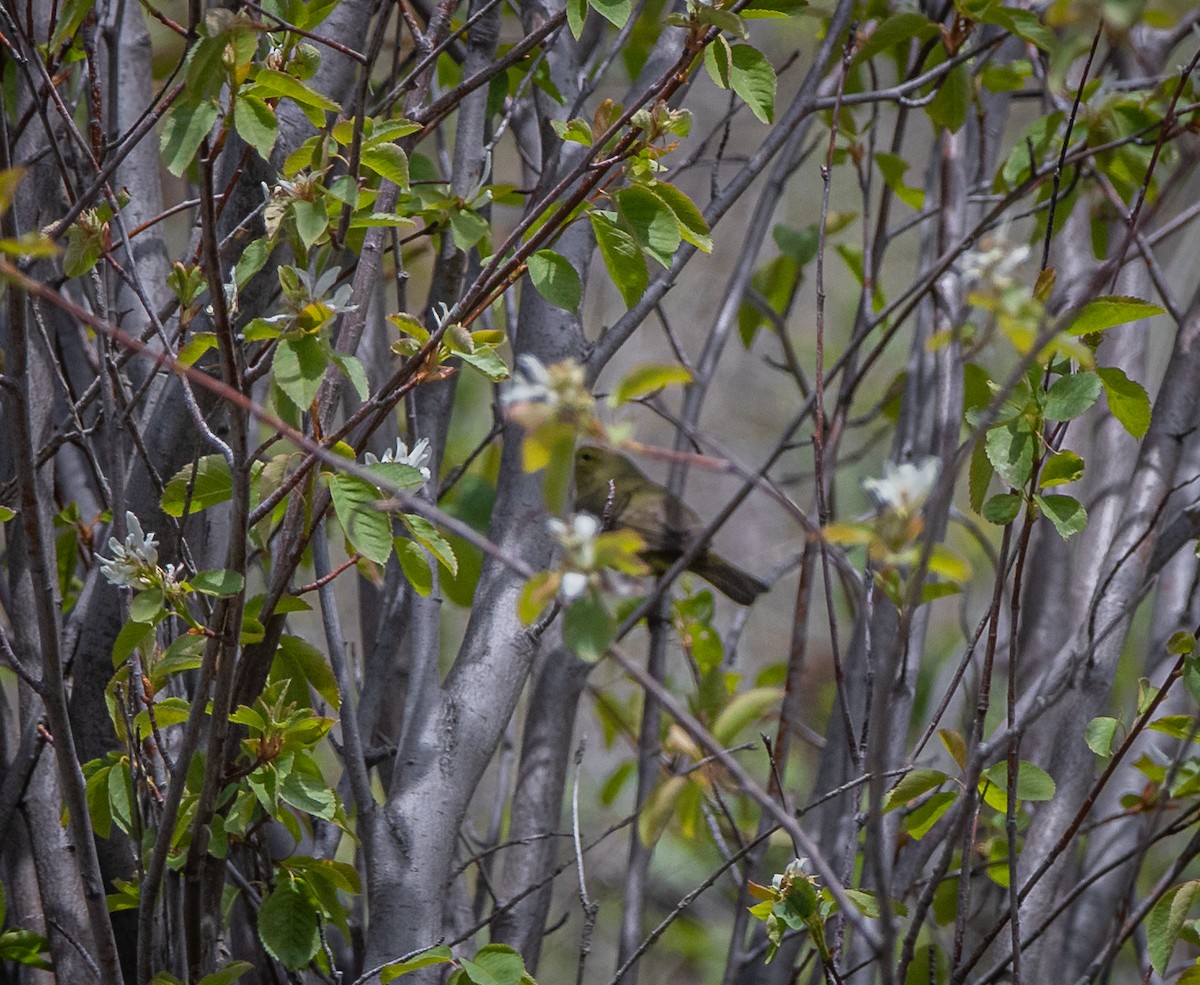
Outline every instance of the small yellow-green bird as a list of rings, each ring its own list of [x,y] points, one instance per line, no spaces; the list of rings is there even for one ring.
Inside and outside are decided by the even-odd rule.
[[[587,445],[576,450],[574,475],[576,508],[601,518],[608,527],[629,529],[640,535],[646,546],[640,555],[655,573],[661,574],[667,571],[705,527],[698,515],[662,486],[647,477],[633,461],[615,452]],[[705,549],[692,560],[687,569],[703,578],[737,604],[748,605],[769,588],[766,584],[709,549]]]

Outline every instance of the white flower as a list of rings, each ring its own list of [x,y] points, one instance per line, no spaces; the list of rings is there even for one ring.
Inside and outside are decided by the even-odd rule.
[[[1026,261],[1032,252],[1028,245],[1014,247],[1001,235],[984,239],[981,249],[969,251],[959,259],[959,268],[964,281],[969,285],[978,284],[1002,292],[1014,283],[1014,275],[1018,267]]]
[[[569,525],[556,518],[550,517],[547,522],[550,531],[563,547],[570,559],[576,566],[585,570],[594,569],[596,562],[596,539],[600,529],[600,520],[588,513],[577,513]]]
[[[781,890],[785,883],[791,883],[797,879],[807,877],[804,868],[807,860],[795,856],[782,873],[775,874],[772,879],[772,886],[777,890]]]
[[[863,481],[864,490],[873,498],[880,509],[911,516],[919,511],[928,497],[940,473],[941,463],[936,457],[927,457],[918,464],[908,463],[898,464],[890,461],[884,462],[884,476],[879,479],[869,478]]]
[[[383,463],[399,463],[419,470],[424,480],[428,480],[431,476],[431,472],[427,465],[431,457],[430,443],[428,438],[422,438],[416,443],[410,452],[403,439],[397,439],[396,448],[385,451],[382,457],[378,458],[370,452],[365,453],[364,458],[365,464],[372,465]]]
[[[560,586],[562,596],[566,599],[571,600],[577,598],[585,593],[589,584],[589,577],[581,572],[569,571],[562,575]]]
[[[551,401],[553,394],[550,384],[550,375],[545,365],[536,357],[530,354],[523,354],[517,357],[517,366],[514,371],[512,380],[502,393],[501,400],[505,406],[518,403]]]
[[[154,533],[144,533],[139,520],[131,511],[126,511],[127,534],[123,545],[115,537],[109,539],[109,547],[113,554],[112,558],[99,557],[101,571],[110,582],[118,587],[147,588],[156,583],[160,570],[157,565],[157,547]]]

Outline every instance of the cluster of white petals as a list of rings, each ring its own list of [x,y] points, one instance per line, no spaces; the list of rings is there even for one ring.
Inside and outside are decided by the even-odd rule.
[[[589,513],[580,513],[575,515],[570,525],[552,516],[547,522],[550,532],[564,549],[569,569],[562,574],[560,585],[562,595],[568,599],[577,598],[586,592],[596,565],[596,540],[600,531],[600,521]]]
[[[371,452],[364,453],[364,461],[368,466],[383,463],[396,463],[406,465],[419,470],[424,480],[428,480],[432,475],[427,463],[432,459],[429,438],[421,438],[410,451],[403,440],[397,439],[396,448],[385,451],[382,456],[378,458]]]
[[[919,512],[929,495],[940,473],[941,463],[936,457],[928,457],[918,463],[905,463],[899,464],[889,461],[884,463],[884,476],[878,479],[870,478],[863,481],[864,490],[873,498],[880,509],[908,516],[912,516]]]
[[[127,535],[123,544],[114,537],[109,539],[109,547],[113,554],[112,558],[99,557],[101,572],[114,586],[144,589],[161,582],[164,572],[157,566],[158,554],[154,533],[145,534],[138,518],[128,510],[126,516]],[[169,578],[173,571],[166,573]]]

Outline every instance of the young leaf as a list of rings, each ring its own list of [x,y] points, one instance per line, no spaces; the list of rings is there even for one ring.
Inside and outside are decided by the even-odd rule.
[[[748,44],[739,44],[731,46],[730,84],[735,93],[743,99],[754,114],[762,123],[769,124],[773,122],[777,80],[774,68],[762,53]]]
[[[1059,534],[1064,540],[1083,530],[1087,521],[1087,513],[1084,507],[1072,497],[1063,495],[1035,495],[1034,499],[1042,511],[1051,521]]]
[[[906,805],[939,786],[948,779],[947,775],[938,769],[914,769],[904,776],[887,794],[884,800],[883,808],[885,813]]]
[[[405,576],[418,594],[424,597],[431,593],[433,585],[432,571],[425,553],[415,541],[405,538],[395,538],[394,545],[398,560]]]
[[[593,212],[589,215],[596,237],[598,247],[607,270],[627,306],[631,308],[640,300],[648,285],[649,280],[645,259],[633,237],[613,220],[608,213]]]
[[[1078,336],[1102,332],[1110,328],[1164,313],[1166,309],[1134,297],[1124,296],[1104,296],[1088,302],[1075,317],[1068,331],[1071,335]]]
[[[161,153],[168,170],[177,177],[181,176],[193,159],[201,143],[209,134],[218,116],[219,108],[213,99],[183,99],[178,101],[169,112],[161,139]]]
[[[593,663],[601,659],[605,654],[615,632],[615,623],[599,600],[589,597],[584,597],[574,602],[567,610],[563,622],[563,637],[566,644],[583,661]]]
[[[315,956],[320,945],[317,914],[313,906],[294,878],[285,874],[261,905],[257,916],[258,932],[265,950],[289,969],[296,970],[304,968]]]
[[[1051,386],[1046,395],[1044,414],[1047,420],[1061,421],[1070,420],[1086,412],[1098,399],[1101,389],[1101,381],[1095,372],[1085,371],[1062,377]]]
[[[1145,389],[1138,383],[1129,379],[1123,371],[1116,367],[1101,367],[1096,370],[1103,386],[1110,411],[1132,437],[1139,440],[1147,433],[1151,420],[1151,402]]]
[[[688,369],[677,364],[666,364],[648,363],[636,367],[625,376],[613,391],[609,399],[610,404],[615,407],[655,392],[669,385],[678,383],[685,384],[691,382],[692,374]]]
[[[234,125],[239,135],[258,152],[263,159],[269,161],[278,133],[278,122],[273,109],[262,99],[246,94],[240,94],[235,102],[234,111]]]
[[[371,561],[380,564],[386,563],[392,549],[391,519],[374,506],[382,497],[375,486],[355,476],[343,474],[330,479],[330,489],[335,512],[347,538],[356,550]]]
[[[317,339],[310,336],[302,336],[282,339],[279,343],[274,357],[273,370],[275,383],[298,408],[307,408],[312,402],[319,388],[327,366],[326,355]]]
[[[569,311],[577,311],[580,303],[582,290],[579,274],[565,257],[550,249],[543,249],[533,254],[528,261],[528,270],[531,281],[540,295],[552,304]]]

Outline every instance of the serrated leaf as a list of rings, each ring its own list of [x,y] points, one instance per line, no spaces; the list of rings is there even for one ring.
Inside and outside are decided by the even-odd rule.
[[[181,176],[193,159],[202,142],[209,134],[218,116],[219,108],[213,99],[183,99],[178,101],[169,111],[160,142],[161,155],[168,170],[177,177]]]
[[[1193,880],[1169,889],[1153,907],[1146,922],[1148,953],[1152,967],[1161,975],[1165,975],[1171,954],[1180,936],[1187,913],[1200,890],[1200,882]]]
[[[112,650],[112,658],[114,668],[120,667],[136,649],[144,645],[153,638],[154,626],[147,621],[130,619],[123,625],[114,642]]]
[[[361,157],[363,165],[404,190],[409,189],[409,163],[407,155],[401,147],[392,143],[381,143],[363,149]]]
[[[544,249],[533,254],[528,261],[528,268],[530,279],[539,294],[552,304],[569,311],[577,311],[579,306],[582,294],[582,286],[579,274],[565,257],[550,249]]]
[[[679,364],[669,364],[647,363],[636,367],[628,373],[614,389],[609,398],[610,404],[615,407],[655,392],[669,385],[690,383],[693,378],[691,371]]]
[[[293,878],[284,876],[263,902],[256,917],[260,940],[268,953],[291,970],[302,970],[315,956],[320,944],[317,915],[307,896]]]
[[[665,268],[669,267],[682,238],[679,223],[674,213],[661,198],[642,185],[634,185],[618,192],[615,197],[618,213],[642,250]]]
[[[1145,389],[1138,383],[1129,379],[1123,371],[1116,367],[1099,367],[1096,371],[1103,386],[1110,412],[1132,437],[1139,440],[1147,433],[1151,420],[1151,402]]]
[[[566,0],[566,13],[570,32],[577,42],[581,36],[588,8],[587,0]]]
[[[732,60],[730,44],[724,36],[719,35],[704,49],[704,63],[706,71],[713,83],[722,89],[728,89],[730,85],[730,79],[732,67]]]
[[[232,483],[227,463],[220,454],[201,457],[194,468],[190,465],[182,467],[168,482],[164,490],[161,505],[163,512],[172,517],[182,517],[186,505],[193,514],[230,499],[232,492]],[[191,496],[187,498],[190,484]]]
[[[403,519],[416,540],[429,551],[452,576],[458,576],[458,560],[450,543],[432,523],[419,515],[405,514]]]
[[[589,216],[604,264],[627,307],[631,308],[642,298],[649,281],[645,258],[632,235],[622,228],[607,215],[600,212],[591,212]]]
[[[269,161],[273,149],[278,135],[278,122],[273,110],[263,99],[243,93],[236,99],[234,109],[234,125],[239,135],[258,152],[263,159]]]
[[[701,212],[688,196],[673,185],[665,182],[656,182],[651,189],[667,206],[675,215],[682,238],[705,253],[711,253],[713,245],[709,227]]]
[[[997,474],[1010,486],[1018,489],[1023,487],[1031,474],[1035,442],[1027,424],[1021,420],[1010,424],[995,426],[988,431],[985,440],[987,457]]]
[[[306,248],[311,249],[313,245],[324,237],[329,225],[329,215],[324,201],[319,199],[312,201],[298,199],[293,204],[292,209],[295,220],[297,232]]]
[[[390,517],[378,510],[375,505],[381,498],[378,488],[356,476],[341,474],[330,479],[330,490],[336,515],[348,539],[356,551],[377,564],[384,564],[392,552],[392,534]]]
[[[1068,331],[1071,335],[1078,336],[1102,332],[1111,328],[1164,313],[1165,309],[1135,297],[1125,296],[1104,296],[1088,302],[1074,318]]]
[[[254,79],[254,86],[270,95],[290,98],[302,107],[311,107],[322,111],[339,113],[341,110],[338,104],[307,86],[294,77],[273,69],[260,69]]]
[[[200,979],[198,985],[230,985],[255,967],[249,961],[234,961],[219,970]]]
[[[341,696],[334,672],[325,654],[303,638],[284,633],[280,638],[279,647],[275,660],[284,662],[289,677],[303,679],[315,691],[335,710],[340,708]]]
[[[769,125],[773,122],[777,80],[774,68],[762,53],[748,44],[731,45],[730,86],[746,103],[756,117],[762,122]]]
[[[1086,412],[1097,400],[1102,388],[1101,381],[1097,374],[1090,371],[1083,371],[1059,378],[1048,390],[1045,397],[1044,414],[1047,420],[1060,421],[1071,420]]]
[[[1083,506],[1072,497],[1063,495],[1035,495],[1034,499],[1042,511],[1051,521],[1062,538],[1067,539],[1085,528],[1087,520],[1087,513]]]
[[[427,558],[421,547],[414,541],[404,538],[397,538],[394,543],[398,561],[406,578],[418,594],[424,597],[431,593],[433,585],[432,572]]]
[[[318,391],[327,367],[326,355],[317,339],[310,336],[302,336],[295,338],[285,338],[279,341],[274,357],[273,368],[274,382],[299,409],[309,408]]]
[[[162,590],[155,588],[151,588],[142,591],[135,595],[130,604],[130,619],[136,622],[145,623],[154,623],[164,612],[164,602]]]
[[[969,469],[969,500],[971,508],[977,513],[981,511],[994,470],[989,460],[985,441],[978,441],[973,449]]]

